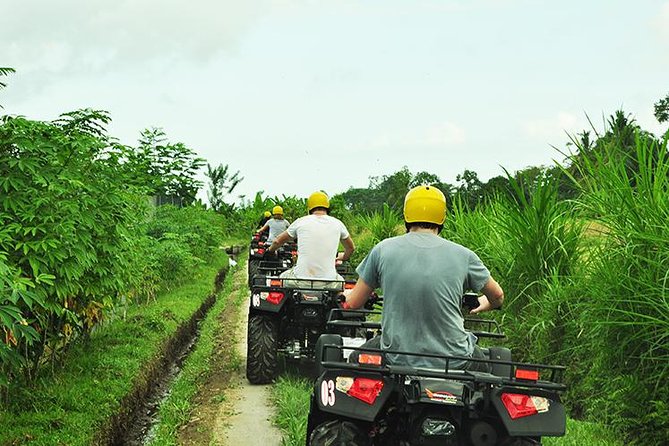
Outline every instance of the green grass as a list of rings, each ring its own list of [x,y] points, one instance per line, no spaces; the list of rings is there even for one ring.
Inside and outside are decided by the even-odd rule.
[[[585,445],[600,446],[621,446],[624,444],[618,435],[617,437],[614,432],[600,424],[589,422],[567,419],[567,435],[564,437],[559,437],[553,438],[547,437],[543,440],[543,444],[549,446],[555,445],[562,446],[581,446]]]
[[[272,388],[272,398],[277,410],[274,420],[274,424],[278,426],[283,434],[282,446],[304,446],[306,434],[307,418],[310,404],[309,400],[313,384],[308,380],[290,375],[286,375],[281,377]]]
[[[230,305],[240,306],[241,296],[246,296],[246,288],[242,288],[235,296],[232,295],[233,287],[233,271],[236,275],[244,271],[246,264],[242,261],[234,270],[229,271],[223,288],[219,294],[220,297],[209,313],[206,319],[202,322],[200,334],[196,347],[185,361],[181,372],[171,387],[170,395],[162,402],[159,411],[159,423],[155,431],[155,436],[149,444],[165,446],[177,444],[179,428],[185,425],[190,418],[195,396],[199,388],[211,373],[212,362],[211,360],[216,343],[217,331],[226,328],[219,326],[218,316]],[[233,348],[233,360],[226,366],[231,370],[238,369],[241,365],[241,359]],[[225,400],[222,392],[217,398],[221,401]]]
[[[115,320],[95,331],[88,342],[75,345],[65,359],[63,367],[38,379],[33,388],[26,388],[12,399],[9,406],[0,413],[0,445],[18,444],[25,445],[67,445],[71,446],[92,444],[97,432],[120,408],[120,402],[132,389],[143,367],[157,357],[164,341],[174,334],[179,325],[189,319],[213,289],[213,279],[220,268],[227,264],[227,256],[219,252],[214,259],[193,272],[191,282],[158,296],[157,300],[146,305],[137,305],[129,308],[126,320]]]

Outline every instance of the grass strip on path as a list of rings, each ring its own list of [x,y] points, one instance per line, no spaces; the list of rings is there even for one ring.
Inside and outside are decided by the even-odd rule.
[[[283,435],[282,446],[304,446],[305,444],[307,421],[310,405],[310,397],[313,386],[312,382],[304,378],[298,377],[294,375],[283,375],[276,382],[272,389],[272,398],[277,410],[276,415],[273,420],[274,424],[279,427]]]
[[[126,320],[115,320],[95,331],[88,342],[82,342],[75,345],[64,360],[64,366],[53,374],[41,377],[32,388],[26,389],[0,413],[0,445],[67,445],[71,446],[96,444],[98,432],[107,428],[110,419],[122,410],[121,401],[130,394],[136,386],[146,382],[147,377],[143,375],[147,365],[155,361],[162,355],[165,342],[173,336],[180,325],[189,320],[196,311],[213,291],[215,277],[220,269],[227,267],[228,257],[221,251],[211,260],[194,271],[190,282],[158,296],[155,302],[144,305],[134,305],[129,308]]]
[[[195,398],[198,392],[212,373],[218,373],[215,357],[220,330],[231,330],[233,328],[220,326],[222,314],[232,305],[238,310],[242,297],[246,297],[246,293],[239,292],[233,293],[235,287],[242,283],[241,291],[245,291],[245,264],[242,260],[233,270],[234,274],[228,274],[218,300],[202,323],[200,330],[200,336],[194,349],[184,363],[181,372],[173,384],[169,395],[162,403],[159,410],[159,423],[149,444],[165,446],[179,444],[178,437],[180,428],[189,422],[195,403]],[[234,348],[234,342],[227,346],[230,350],[225,354],[231,360],[222,366],[228,371],[237,370],[241,365],[241,358]],[[218,398],[225,397],[221,392]]]
[[[289,375],[281,377],[276,383],[272,390],[273,394],[273,401],[277,408],[277,412],[274,422],[282,431],[284,436],[282,446],[304,446],[306,441],[306,428],[310,402],[310,397],[313,387],[313,383],[305,379]],[[555,438],[547,437],[543,438],[543,444],[553,446],[581,446],[585,445],[602,446],[622,446],[623,444],[610,429],[598,424],[568,419],[566,436]]]

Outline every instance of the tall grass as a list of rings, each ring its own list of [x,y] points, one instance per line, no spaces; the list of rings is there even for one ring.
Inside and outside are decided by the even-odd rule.
[[[669,229],[669,158],[666,140],[661,144],[639,133],[634,152],[626,152],[614,142],[580,164],[582,194],[579,203],[585,213],[606,229],[606,234],[589,255],[591,265],[586,298],[580,304],[582,323],[593,350],[590,356],[583,355],[590,370],[583,378],[581,385],[585,397],[590,389],[600,396],[591,399],[588,410],[631,432],[637,444],[669,444],[669,405],[667,401],[669,373]],[[632,161],[638,165],[638,172],[631,172],[626,167]]]
[[[396,236],[403,232],[403,220],[398,214],[385,203],[384,203],[382,211],[370,213],[353,217],[352,220],[351,229],[355,234],[353,238],[356,244],[356,249],[351,259],[351,263],[355,266],[361,262],[362,260],[375,245],[384,239]]]

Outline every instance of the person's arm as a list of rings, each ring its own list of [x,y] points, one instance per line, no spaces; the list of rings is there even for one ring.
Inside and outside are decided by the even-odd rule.
[[[285,231],[275,238],[271,245],[268,249],[269,252],[274,252],[280,247],[284,244],[292,239],[292,237],[287,233],[289,232]]]
[[[257,233],[261,233],[265,231],[269,228],[269,225],[267,224],[265,224],[262,228],[257,231]]]
[[[474,309],[469,313],[475,314],[495,309],[502,306],[504,299],[504,292],[500,285],[491,277],[490,277],[484,286],[481,291],[483,295],[479,297],[479,307]]]
[[[345,250],[344,253],[337,255],[337,260],[343,261],[347,261],[351,256],[355,249],[355,245],[351,237],[350,236],[340,242],[343,244]]]
[[[362,308],[365,304],[373,291],[373,288],[366,283],[362,278],[358,278],[357,282],[353,289],[344,291],[346,298],[344,305],[343,304],[344,308],[357,309]]]

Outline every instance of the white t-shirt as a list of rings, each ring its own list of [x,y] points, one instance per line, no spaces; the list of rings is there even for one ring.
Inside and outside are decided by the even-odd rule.
[[[350,236],[348,230],[341,221],[328,215],[317,215],[313,214],[296,219],[289,227],[286,232],[293,238],[297,238],[298,250],[297,264],[294,269],[295,277],[300,278],[332,280],[337,280],[338,276],[335,267],[335,260],[340,240],[344,240]]]

